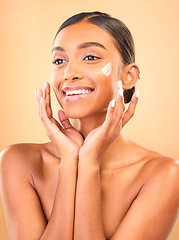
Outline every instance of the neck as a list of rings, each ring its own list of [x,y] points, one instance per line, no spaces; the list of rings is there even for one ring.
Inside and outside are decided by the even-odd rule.
[[[73,126],[81,133],[84,138],[86,138],[89,133],[94,129],[98,127],[103,124],[106,115],[106,111],[102,111],[104,112],[96,113],[94,114],[87,117],[86,117],[79,119],[72,119],[71,121]]]
[[[133,144],[133,142],[126,137],[122,131],[121,131],[117,138],[113,141],[105,153],[102,161],[101,168],[110,168],[112,169],[118,167],[116,166],[121,166],[130,164],[131,160],[131,158],[129,158],[129,147],[132,148]],[[103,113],[97,113],[91,116],[86,117],[82,119],[72,119],[71,121],[73,126],[82,134],[85,139],[89,133],[89,132],[103,124],[104,120],[105,120],[106,112],[101,112]]]

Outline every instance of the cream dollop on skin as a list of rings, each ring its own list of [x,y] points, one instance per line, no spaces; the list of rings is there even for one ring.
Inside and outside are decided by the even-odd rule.
[[[105,76],[109,76],[111,74],[112,68],[112,63],[109,62],[106,66],[104,66],[101,70]]]

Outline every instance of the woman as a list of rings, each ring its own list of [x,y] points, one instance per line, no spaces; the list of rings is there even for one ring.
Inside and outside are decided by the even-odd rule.
[[[39,115],[51,141],[44,144],[20,144],[8,147],[1,153],[1,192],[10,239],[36,239],[101,240],[109,239],[114,240],[163,240],[167,238],[177,219],[178,214],[179,196],[178,191],[179,169],[176,161],[160,154],[144,148],[133,142],[123,134],[122,129],[134,114],[140,92],[135,92],[135,86],[138,80],[140,71],[135,62],[134,46],[132,37],[128,29],[121,21],[99,12],[78,14],[65,21],[59,29],[56,35],[52,52],[53,61],[52,80],[52,85],[58,101],[63,110],[59,110],[58,115],[59,121],[53,118],[50,100],[50,84],[46,82],[43,91],[39,89],[35,92],[39,108]],[[130,102],[128,109],[125,111],[124,103]],[[71,124],[69,118],[73,119]]]

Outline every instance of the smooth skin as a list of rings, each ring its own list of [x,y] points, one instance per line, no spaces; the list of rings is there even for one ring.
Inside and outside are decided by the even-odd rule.
[[[116,240],[166,240],[178,217],[179,197],[179,171],[178,162],[170,158],[144,148],[135,143],[125,136],[122,129],[134,115],[139,96],[134,94],[127,110],[126,111],[123,102],[122,89],[128,89],[135,85],[140,71],[135,63],[125,66],[112,38],[109,34],[95,25],[86,22],[82,22],[67,27],[60,32],[55,41],[53,55],[54,66],[52,72],[52,85],[57,98],[63,110],[59,110],[58,115],[59,121],[53,118],[50,93],[50,84],[45,82],[44,93],[40,88],[36,92],[36,98],[38,103],[39,115],[51,142],[43,144],[19,144],[8,147],[1,154],[0,176],[1,180],[1,194],[9,233],[10,239],[43,240],[49,239],[54,240],[58,239],[69,240],[103,240],[107,239]],[[73,102],[66,101],[62,91],[63,87],[73,87],[76,86],[87,86],[95,89],[84,98]],[[112,62],[112,71],[110,76],[105,76],[101,70],[108,62]],[[101,43],[105,48],[90,43]],[[115,98],[115,105],[110,102]],[[73,119],[70,123],[69,118]]]

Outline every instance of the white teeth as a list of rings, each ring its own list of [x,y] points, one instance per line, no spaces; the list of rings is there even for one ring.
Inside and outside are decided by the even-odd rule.
[[[78,89],[80,90],[67,91],[66,94],[67,96],[81,94],[87,94],[93,91],[89,90],[81,89],[83,90]]]

